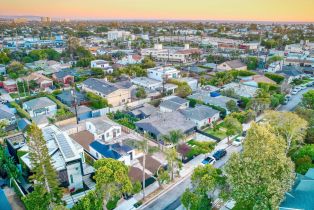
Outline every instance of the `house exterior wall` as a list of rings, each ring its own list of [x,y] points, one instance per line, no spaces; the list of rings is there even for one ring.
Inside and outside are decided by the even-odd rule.
[[[119,89],[109,94],[105,97],[108,101],[108,103],[112,105],[113,107],[123,105],[129,102],[131,102],[131,90],[129,89]]]
[[[36,110],[33,110],[32,107],[28,107],[24,102],[23,105],[23,109],[27,111],[30,115],[32,117],[34,117],[42,115],[47,115],[52,114],[52,115],[56,114],[57,110],[57,105],[54,105],[45,107],[46,111],[44,112],[36,113]]]
[[[105,132],[103,133],[97,134],[96,128],[94,124],[90,122],[89,123],[87,120],[86,125],[87,130],[93,134],[95,139],[98,139],[108,143],[109,142],[113,139],[118,137],[121,136],[121,126],[113,126]]]
[[[66,165],[68,178],[69,184],[68,188],[71,190],[71,189],[75,189],[75,190],[83,188],[83,183],[82,170],[82,166],[80,161],[76,161],[78,162],[69,163]]]
[[[214,122],[218,120],[219,120],[220,116],[219,117],[219,113],[216,114],[210,118],[204,119],[202,120],[188,119],[194,122],[197,126],[198,129],[202,128],[204,126],[210,125]]]
[[[163,81],[164,77],[167,79],[172,79],[179,78],[179,71],[175,69],[164,72],[165,71],[160,71],[153,69],[148,69],[148,77],[152,79],[158,80],[159,81]]]

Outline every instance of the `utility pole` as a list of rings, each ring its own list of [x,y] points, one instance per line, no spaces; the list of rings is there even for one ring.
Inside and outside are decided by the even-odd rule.
[[[78,132],[78,126],[79,122],[78,118],[77,105],[77,96],[74,89],[71,90],[71,95],[73,96],[74,100],[74,106],[76,119],[77,127],[77,134]]]

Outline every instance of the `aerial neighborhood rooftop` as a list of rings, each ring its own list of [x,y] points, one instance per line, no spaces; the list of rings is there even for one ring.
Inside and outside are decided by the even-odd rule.
[[[288,24],[277,23],[189,21],[132,21],[72,20],[47,17],[15,17],[9,18],[0,18],[0,185],[0,210],[3,201],[13,209],[105,209],[127,210],[136,209],[220,209],[247,209],[314,210],[314,149],[313,145],[314,109],[314,24]]]

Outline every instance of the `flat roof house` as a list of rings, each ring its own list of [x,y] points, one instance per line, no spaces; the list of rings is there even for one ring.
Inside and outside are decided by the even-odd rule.
[[[51,157],[53,165],[58,174],[60,182],[64,187],[68,187],[69,190],[74,191],[83,188],[83,163],[85,162],[84,155],[84,151],[82,147],[71,139],[66,133],[61,131],[55,126],[51,125],[42,129],[44,139],[45,139],[49,154]],[[31,159],[30,161],[29,153],[28,153],[21,157],[21,159],[26,165],[30,169],[32,169]],[[20,150],[28,152],[29,150],[27,146],[23,146]]]
[[[92,92],[97,95],[101,96],[107,99],[108,103],[112,105],[113,107],[123,105],[131,101],[131,90],[132,84],[122,83],[110,83],[104,80],[93,78],[89,78],[82,83],[82,89],[85,91]]]
[[[31,117],[35,117],[43,115],[52,115],[56,114],[57,110],[57,106],[55,102],[46,97],[39,97],[41,98],[37,98],[24,102],[22,106],[23,106],[23,109],[27,111],[30,115]]]
[[[131,165],[131,161],[133,160],[134,156],[134,152],[135,152],[133,148],[120,142],[121,143],[109,144],[104,144],[97,140],[92,142],[89,146],[90,153],[97,159],[106,158],[110,158],[121,161],[122,162],[127,165]]]
[[[103,69],[105,73],[112,73],[113,71],[112,65],[111,67],[109,63],[110,62],[103,60],[95,60],[91,61],[91,65],[90,63],[91,68],[99,68]]]
[[[157,80],[146,77],[136,77],[132,79],[131,78],[131,82],[136,85],[152,90],[156,90],[158,88],[162,87],[162,81]]]
[[[147,76],[152,79],[156,80],[161,81],[169,79],[174,79],[179,78],[179,75],[180,71],[173,67],[167,66],[165,67],[156,67],[147,69]]]
[[[189,120],[179,112],[177,111],[173,111],[175,112],[161,113],[157,113],[153,115],[148,118],[141,120],[135,123],[136,127],[141,131],[149,134],[154,138],[158,140],[161,140],[162,136],[165,135],[169,134],[170,131],[176,130],[180,130],[185,134],[189,134],[193,132],[194,132],[196,125],[195,123]]]

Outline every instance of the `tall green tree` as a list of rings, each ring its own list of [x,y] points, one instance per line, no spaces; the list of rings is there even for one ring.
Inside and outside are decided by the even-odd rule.
[[[267,111],[264,116],[264,118],[272,127],[273,128],[276,135],[282,137],[286,142],[286,153],[288,153],[291,147],[292,143],[302,143],[306,134],[306,130],[308,125],[308,122],[300,117],[296,114],[291,112],[283,112],[271,111]]]
[[[239,110],[239,109],[236,102],[233,100],[231,100],[227,102],[226,105],[227,109],[231,112],[238,112]]]
[[[103,208],[107,210],[107,203],[111,200],[117,197],[121,197],[125,193],[132,193],[132,184],[128,176],[128,167],[120,161],[108,158],[97,160],[94,164],[95,170],[96,170],[94,178],[96,181],[96,191],[100,192],[102,196],[103,204]]]
[[[314,90],[309,90],[309,91],[304,94],[303,93],[302,104],[303,106],[309,109],[314,109]]]
[[[210,205],[212,197],[219,186],[225,185],[226,178],[223,175],[221,170],[215,168],[210,164],[203,166],[199,166],[195,168],[191,177],[192,188],[185,191],[181,199],[184,206],[188,209],[193,210],[210,209]],[[192,199],[187,199],[190,197]]]
[[[57,174],[52,164],[51,158],[49,154],[45,139],[43,137],[42,131],[35,124],[31,124],[27,132],[27,134],[29,139],[28,143],[29,151],[29,158],[32,166],[31,170],[34,174],[30,177],[34,182],[35,190],[39,190],[37,192],[28,195],[26,199],[33,200],[32,196],[38,196],[38,193],[41,193],[43,197],[46,197],[50,207],[51,208],[58,204],[62,203],[61,199],[62,197],[62,192],[60,186],[59,188],[59,183]]]
[[[242,153],[233,154],[225,167],[225,172],[227,177],[227,181],[231,186],[233,198],[242,209],[261,209],[265,210],[278,209],[279,205],[283,199],[285,194],[291,187],[294,181],[294,165],[291,160],[285,155],[286,144],[284,140],[273,133],[275,131],[268,125],[260,125],[253,123],[247,134],[246,140],[244,141]]]

